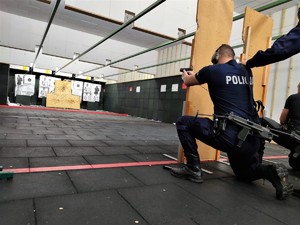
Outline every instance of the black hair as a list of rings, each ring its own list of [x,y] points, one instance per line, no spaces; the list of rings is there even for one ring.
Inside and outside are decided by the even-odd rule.
[[[235,57],[235,53],[233,48],[229,45],[227,44],[223,44],[218,48],[217,52],[218,50],[219,55],[226,55],[232,58],[234,58]]]

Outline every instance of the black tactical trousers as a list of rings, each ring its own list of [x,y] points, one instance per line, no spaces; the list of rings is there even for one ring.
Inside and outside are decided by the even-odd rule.
[[[261,164],[261,156],[258,152],[261,146],[261,139],[249,135],[240,148],[236,145],[238,141],[237,138],[237,134],[242,128],[234,124],[228,123],[225,132],[215,132],[212,119],[206,118],[197,118],[189,116],[182,116],[177,120],[176,126],[179,138],[182,146],[184,150],[184,154],[187,160],[187,164],[193,164],[198,163],[200,164],[198,151],[198,147],[195,140],[197,139],[210,146],[216,149],[227,153],[232,169],[238,178],[248,182],[262,178],[261,174],[257,171],[257,167]]]

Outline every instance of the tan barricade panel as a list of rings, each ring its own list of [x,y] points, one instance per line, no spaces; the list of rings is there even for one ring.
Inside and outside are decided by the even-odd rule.
[[[55,91],[54,93],[50,93],[47,95],[46,102],[46,107],[62,108],[69,109],[80,109],[80,96],[78,96],[72,95],[72,90],[71,81],[55,81]]]
[[[234,4],[234,0],[198,0],[197,20],[198,28],[195,34],[192,55],[191,64],[193,67],[194,72],[196,72],[203,67],[211,64],[210,59],[216,49],[222,44],[229,43],[232,27],[232,23]],[[207,85],[198,86],[190,87],[187,92],[186,105],[186,115],[196,116],[197,111],[201,114],[213,114],[213,106],[208,93]],[[201,160],[215,160],[218,156],[218,152],[209,146],[206,145],[199,141],[197,142]]]
[[[248,7],[247,7],[245,11],[245,15],[243,31],[244,51],[243,50],[245,60],[247,60],[254,56],[258,50],[263,50],[267,49],[270,45],[271,39],[272,38],[273,20],[272,18],[256,11]],[[264,67],[252,68],[254,79],[254,100],[261,100],[265,105],[267,87],[269,72],[269,66]]]

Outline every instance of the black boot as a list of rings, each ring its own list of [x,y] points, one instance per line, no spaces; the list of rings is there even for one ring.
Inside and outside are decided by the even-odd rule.
[[[272,165],[260,165],[259,168],[260,172],[261,170],[262,178],[263,178],[271,182],[274,187],[276,190],[276,198],[281,200],[284,199],[290,195],[293,191],[293,186],[292,184],[288,182],[288,171],[286,167],[282,164],[274,164]]]
[[[172,168],[171,171],[171,175],[175,176],[176,177],[186,179],[192,181],[192,182],[201,183],[203,182],[202,175],[201,171],[200,164],[199,156],[194,156],[196,155],[188,154],[190,155],[186,156],[187,160],[187,164],[182,167],[178,168]]]
[[[289,155],[289,165],[296,171],[300,171],[300,145],[295,148],[296,149],[291,150],[291,153]]]

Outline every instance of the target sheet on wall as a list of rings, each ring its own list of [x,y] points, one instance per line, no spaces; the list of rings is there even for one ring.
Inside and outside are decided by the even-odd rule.
[[[34,95],[35,87],[35,75],[19,74],[15,74],[15,96],[20,95],[26,96],[30,96]]]
[[[95,84],[84,82],[83,95],[83,101],[92,102],[99,102],[100,100],[101,85],[99,84]]]
[[[59,78],[51,77],[43,75],[41,75],[39,81],[39,93],[38,98],[47,97],[48,92],[49,93],[53,93],[55,88],[55,81],[58,80],[62,80]]]

